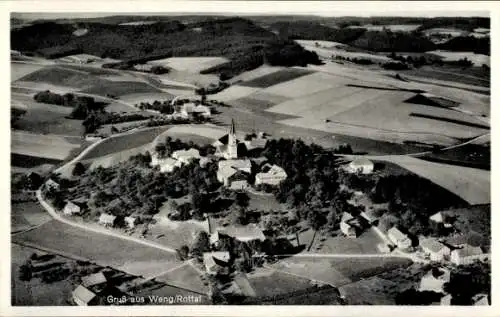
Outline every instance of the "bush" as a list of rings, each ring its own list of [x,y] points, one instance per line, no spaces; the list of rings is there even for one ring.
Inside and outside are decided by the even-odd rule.
[[[77,162],[74,167],[72,173],[73,176],[80,176],[85,173],[86,169],[84,165],[80,162]]]

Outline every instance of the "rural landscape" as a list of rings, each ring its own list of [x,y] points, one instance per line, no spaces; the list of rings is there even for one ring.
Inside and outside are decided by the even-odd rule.
[[[12,12],[10,29],[11,137],[11,306],[211,305],[491,305],[490,80],[490,17],[354,17],[302,15],[211,15],[200,14],[112,15],[101,17],[39,19]]]

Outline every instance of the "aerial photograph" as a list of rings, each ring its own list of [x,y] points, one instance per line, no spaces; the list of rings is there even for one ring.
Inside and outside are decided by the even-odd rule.
[[[490,80],[490,15],[486,12],[440,16],[433,14],[391,15],[381,10],[377,15],[205,13],[136,13],[104,12],[84,15],[10,12],[11,167],[10,191],[10,306],[247,305],[443,305],[464,306],[491,305]]]

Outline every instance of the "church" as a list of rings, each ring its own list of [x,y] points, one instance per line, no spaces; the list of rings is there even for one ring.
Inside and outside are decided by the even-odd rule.
[[[225,158],[226,160],[237,159],[238,157],[238,149],[239,143],[236,137],[236,133],[234,120],[232,118],[231,122],[231,126],[229,130],[229,133],[225,135],[212,144],[216,149],[215,155],[221,157]]]

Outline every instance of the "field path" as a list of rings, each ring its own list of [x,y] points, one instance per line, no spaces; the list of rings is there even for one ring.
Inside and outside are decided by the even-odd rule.
[[[54,208],[47,202],[43,199],[40,188],[36,193],[36,196],[42,207],[56,220],[71,226],[77,227],[84,230],[115,237],[117,238],[134,242],[151,247],[164,251],[172,253],[176,252],[174,249],[149,241],[141,239],[128,236],[115,232],[102,228],[97,228],[91,227],[78,223],[71,221],[60,216]]]

